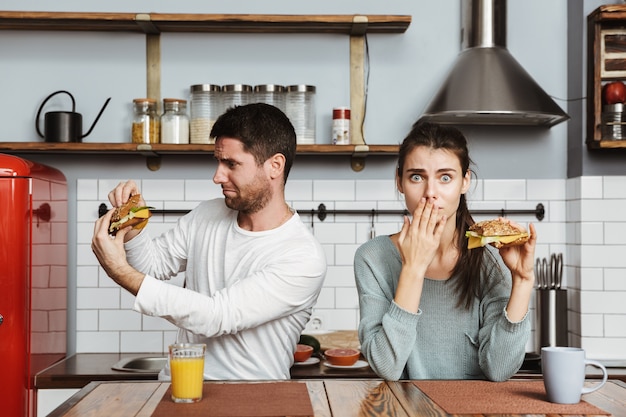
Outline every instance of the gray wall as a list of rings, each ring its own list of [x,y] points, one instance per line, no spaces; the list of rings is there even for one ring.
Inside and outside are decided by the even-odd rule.
[[[460,0],[418,1],[393,0],[384,2],[372,0],[297,2],[287,0],[222,2],[217,0],[168,2],[118,0],[100,3],[65,0],[52,3],[44,0],[25,0],[4,8],[18,10],[153,12],[331,14],[336,13],[409,14],[414,19],[406,34],[369,35],[370,76],[365,138],[370,144],[397,144],[421,113],[444,78],[460,49]],[[4,100],[0,100],[0,141],[39,141],[34,126],[34,117],[41,102],[50,92],[65,88],[75,94],[78,112],[83,113],[85,129],[90,125],[107,96],[113,98],[96,128],[84,142],[128,142],[132,98],[145,96],[144,36],[127,33],[43,33],[3,31],[0,37],[0,87]],[[304,83],[317,85],[318,143],[329,143],[331,109],[349,102],[348,37],[341,35],[222,35],[164,34],[162,38],[162,96],[186,96],[190,84],[208,82],[222,84],[241,82],[252,84],[273,83],[291,84]],[[477,127],[465,129],[471,144],[471,150],[481,178],[565,178],[567,174],[567,124],[563,123],[550,129]],[[512,1],[508,3],[508,48],[522,65],[563,108],[567,108],[567,0]],[[68,108],[69,100],[58,95],[46,110]],[[98,175],[93,161],[77,156],[87,171]],[[313,164],[301,175],[326,175]],[[142,170],[143,161],[136,157],[134,166],[141,175],[155,175]],[[331,158],[340,175],[346,174],[343,161]],[[172,158],[172,164],[186,165],[187,157]],[[64,157],[52,162],[63,170],[75,168],[60,164]],[[360,178],[379,175],[366,168]]]

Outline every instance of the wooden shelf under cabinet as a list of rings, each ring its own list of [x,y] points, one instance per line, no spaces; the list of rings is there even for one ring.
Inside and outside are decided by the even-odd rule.
[[[613,81],[626,81],[626,5],[617,4],[615,5],[603,5],[592,12],[587,19],[588,29],[587,34],[588,38],[587,77],[587,125],[586,142],[588,149],[611,149],[626,148],[626,140],[613,140],[602,136],[602,86],[606,83]],[[626,139],[626,123],[624,127],[624,136]]]

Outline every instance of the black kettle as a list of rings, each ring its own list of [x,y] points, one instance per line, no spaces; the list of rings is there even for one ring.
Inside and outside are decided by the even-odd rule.
[[[63,90],[59,90],[49,95],[43,102],[38,110],[35,122],[37,133],[47,142],[81,142],[82,139],[90,134],[111,99],[112,98],[108,98],[87,133],[82,134],[82,114],[75,112],[75,100],[71,93]],[[45,113],[44,122],[44,134],[41,133],[39,125],[40,114],[45,104],[50,98],[59,93],[65,93],[72,99],[72,111],[55,111]]]

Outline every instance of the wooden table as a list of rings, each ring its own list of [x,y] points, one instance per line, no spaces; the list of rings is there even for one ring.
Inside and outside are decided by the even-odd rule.
[[[411,416],[428,415],[433,417],[449,415],[424,394],[410,381],[385,381],[378,379],[356,380],[329,379],[324,380],[289,381],[294,384],[302,383],[306,384],[316,417],[385,416]],[[91,416],[122,417],[150,417],[170,385],[166,382],[149,382],[145,381],[133,382],[102,382],[92,382],[52,412],[49,417]],[[626,417],[626,383],[618,380],[611,380],[599,390],[584,396],[584,400],[606,411],[611,412],[614,417]]]

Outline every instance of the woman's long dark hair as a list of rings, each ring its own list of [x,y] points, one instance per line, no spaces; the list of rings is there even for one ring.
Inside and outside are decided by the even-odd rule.
[[[456,215],[456,245],[459,251],[459,257],[451,275],[459,275],[455,289],[458,296],[457,307],[471,308],[475,298],[479,296],[481,291],[480,278],[483,266],[484,248],[468,250],[465,232],[474,222],[467,205],[466,195],[462,194],[460,200]],[[458,157],[463,174],[471,172],[470,167],[473,163],[469,156],[466,138],[459,130],[453,127],[426,122],[417,122],[403,141],[399,149],[399,156],[397,170],[398,177],[402,178],[405,160],[408,154],[416,147],[424,146],[433,149],[442,149],[452,152]]]

